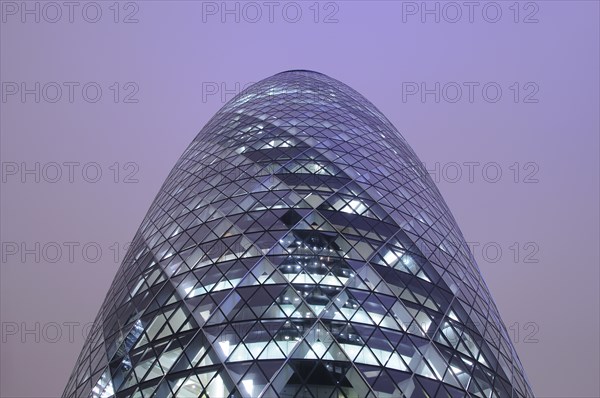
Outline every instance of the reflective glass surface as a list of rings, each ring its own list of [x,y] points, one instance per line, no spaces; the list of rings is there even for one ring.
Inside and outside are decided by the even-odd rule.
[[[64,397],[404,397],[533,397],[510,338],[476,264],[455,221],[434,183],[404,138],[372,104],[351,88],[325,75],[308,71],[288,71],[267,78],[232,99],[209,121],[179,159],[147,213],[103,303],[64,392]]]

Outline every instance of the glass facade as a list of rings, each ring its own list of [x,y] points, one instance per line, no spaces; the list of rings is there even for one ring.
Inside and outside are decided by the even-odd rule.
[[[255,84],[227,103],[205,126],[177,162],[151,206],[109,290],[66,387],[63,397],[349,397],[533,397],[524,371],[486,285],[454,219],[434,183],[404,138],[370,102],[347,86],[321,73],[297,70],[280,73]]]

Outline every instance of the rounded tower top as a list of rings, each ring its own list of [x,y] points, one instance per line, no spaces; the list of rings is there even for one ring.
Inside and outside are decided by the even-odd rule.
[[[317,71],[293,70],[276,74],[251,86],[222,107],[189,145],[163,184],[133,240],[96,319],[63,397],[200,397],[387,397],[416,396],[533,397],[509,336],[471,253],[443,198],[415,153],[381,112],[354,89]]]

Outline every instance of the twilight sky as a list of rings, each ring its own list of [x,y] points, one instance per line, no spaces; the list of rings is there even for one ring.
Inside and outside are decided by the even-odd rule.
[[[1,2],[0,63],[1,246],[0,283],[1,304],[0,397],[57,397],[61,394],[93,320],[134,233],[174,163],[199,130],[222,105],[247,85],[286,69],[313,69],[350,85],[375,104],[401,132],[431,172],[472,249],[538,397],[599,397],[599,382],[599,167],[599,36],[600,7],[598,1],[476,2],[345,1],[335,2],[202,2],[198,1],[94,2]]]

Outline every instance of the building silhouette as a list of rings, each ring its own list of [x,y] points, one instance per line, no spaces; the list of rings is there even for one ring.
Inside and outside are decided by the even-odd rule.
[[[494,303],[453,216],[421,162],[398,131],[369,101],[347,86],[321,73],[297,70],[280,73],[255,84],[228,102],[206,125],[182,155],[164,183],[144,219],[104,301],[66,387],[63,397],[357,397],[533,397],[524,371]]]

